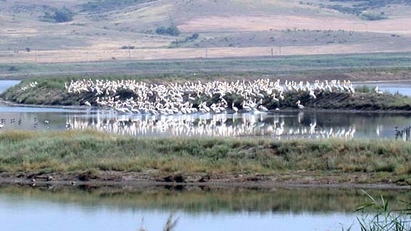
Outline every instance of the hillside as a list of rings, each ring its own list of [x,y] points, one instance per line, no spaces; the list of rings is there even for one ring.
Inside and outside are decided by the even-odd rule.
[[[51,1],[41,0],[37,1],[25,0],[16,1],[0,0],[0,63],[34,63],[121,60],[169,59],[180,58],[208,58],[254,56],[321,54],[368,53],[379,52],[411,52],[411,1],[388,0],[384,1],[324,0],[263,0],[259,1],[239,0],[70,0]],[[65,8],[73,14],[68,22],[54,22],[54,12]],[[155,33],[161,27],[168,28],[174,26],[181,32],[176,36]]]

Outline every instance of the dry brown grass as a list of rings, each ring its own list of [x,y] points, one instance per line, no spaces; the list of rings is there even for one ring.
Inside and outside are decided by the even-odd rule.
[[[214,30],[215,31],[253,31],[297,29],[314,30],[341,30],[363,32],[386,33],[393,33],[411,36],[411,29],[410,18],[400,18],[378,21],[365,21],[358,19],[345,19],[330,17],[318,17],[314,18],[308,16],[304,17],[291,15],[287,16],[280,15],[282,16],[248,16],[216,17],[199,18],[189,21],[179,27],[184,31],[193,32]],[[359,46],[358,50],[362,50]]]
[[[0,51],[0,63],[55,63],[91,61],[140,60],[173,59],[200,58],[251,57],[271,56],[271,47],[248,47],[240,48],[232,47],[210,48],[176,48],[172,49],[166,48],[140,49],[133,50],[115,49],[106,47],[97,49],[78,49],[56,50],[41,50],[30,52],[20,52],[16,53],[12,51]],[[363,53],[384,52],[397,52],[398,50],[391,47],[377,48],[371,45],[341,44],[330,44],[326,46],[295,46],[281,47],[281,51],[281,55],[301,55],[330,54],[342,54]],[[274,55],[279,55],[280,48],[273,47]],[[400,51],[407,52],[411,52],[411,47],[405,47]]]
[[[299,4],[299,1],[278,0],[272,1],[267,0],[250,3],[244,0],[210,1],[193,0],[188,2],[181,0],[177,1],[167,0],[137,6],[133,6],[102,13],[97,20],[81,12],[76,15],[74,21],[60,24],[41,22],[37,19],[43,12],[12,12],[12,2],[8,1],[0,13],[0,19],[2,23],[0,30],[0,63],[19,63],[24,62],[35,63],[123,60],[206,58],[205,48],[168,48],[171,42],[177,39],[183,39],[193,33],[200,33],[199,44],[206,39],[224,37],[226,32],[239,33],[253,31],[257,33],[273,30],[283,31],[288,29],[295,30],[339,30],[360,32],[367,35],[354,42],[321,44],[298,38],[293,45],[282,46],[281,55],[331,54],[411,51],[411,40],[410,7],[393,6],[384,10],[389,16],[388,20],[374,21],[365,21],[353,15],[347,15],[317,6],[322,1],[312,0],[314,5]],[[230,47],[225,44],[217,44],[208,48],[206,57],[270,56],[272,47],[275,55],[280,55],[280,48],[269,41],[259,41],[251,46],[243,47]],[[141,32],[149,30],[154,31],[157,26],[175,24],[184,33],[178,38]],[[57,7],[64,5],[75,9],[84,0],[63,0],[53,4]],[[394,37],[378,38],[378,34],[401,35],[401,40]],[[139,49],[129,51],[120,48],[129,44]],[[252,39],[252,34],[244,36],[243,41]],[[28,0],[22,0],[21,3],[35,4]],[[33,52],[26,52],[25,47],[30,47]],[[310,36],[301,32],[298,36]],[[43,2],[36,1],[37,6]]]

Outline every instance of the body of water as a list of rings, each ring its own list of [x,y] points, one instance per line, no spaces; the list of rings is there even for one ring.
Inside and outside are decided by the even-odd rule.
[[[277,230],[292,231],[297,230],[322,231],[347,229],[352,226],[353,230],[360,229],[356,217],[362,218],[362,214],[353,212],[357,206],[366,201],[364,193],[357,189],[345,189],[279,188],[262,190],[244,189],[209,189],[205,191],[196,189],[185,190],[159,189],[154,188],[137,190],[123,189],[116,190],[112,188],[102,190],[97,188],[81,189],[74,187],[70,189],[38,188],[9,186],[0,188],[0,221],[4,230],[29,230],[54,231],[89,230],[110,231],[114,230],[129,231],[136,231],[143,226],[149,231],[162,230],[170,214],[179,219],[175,231],[242,230]],[[370,194],[377,197],[383,195],[392,202],[396,202],[407,197],[405,191],[375,190],[369,190]],[[398,203],[389,204],[395,208]]]
[[[130,231],[139,230],[142,224],[150,231],[162,230],[169,215],[173,213],[179,218],[176,231],[197,230],[341,230],[354,224],[353,230],[359,229],[353,210],[360,204],[365,202],[365,196],[359,191],[336,190],[330,193],[329,189],[313,193],[306,192],[313,189],[303,189],[260,191],[238,193],[219,191],[208,191],[197,194],[192,192],[168,191],[164,194],[149,190],[141,192],[129,192],[125,189],[115,192],[97,192],[93,190],[84,190],[72,189],[60,191],[52,187],[48,189],[32,188],[16,188],[0,187],[0,221],[3,230],[58,230],[62,231],[69,230],[113,230]],[[205,114],[165,116],[137,115],[120,115],[110,110],[80,110],[34,107],[10,107],[6,105],[0,105],[0,122],[4,125],[2,129],[37,130],[95,129],[107,132],[137,136],[250,136],[262,136],[277,139],[305,138],[309,139],[339,137],[351,138],[376,138],[391,139],[395,138],[395,130],[407,127],[411,124],[411,117],[409,113],[378,113],[307,111],[272,112],[267,113]],[[410,95],[410,86],[377,83],[380,89]],[[0,81],[0,91],[19,82],[17,81]],[[396,192],[388,197],[396,199],[403,194]],[[381,192],[375,192],[377,198]]]
[[[36,130],[93,129],[108,132],[138,136],[224,136],[228,137],[243,136],[263,136],[278,139],[308,138],[312,139],[337,137],[348,138],[395,138],[396,129],[400,130],[407,127],[411,124],[411,113],[381,113],[309,111],[279,111],[264,113],[206,114],[180,115],[165,116],[159,115],[121,115],[109,110],[81,110],[35,107],[11,107],[4,105],[0,105],[0,122],[4,125],[2,129]],[[398,92],[411,95],[411,82],[394,83],[355,83],[359,85],[368,84],[371,88],[377,84],[382,91]],[[18,81],[0,81],[0,91],[18,83]]]
[[[411,81],[397,81],[393,82],[385,81],[379,81],[377,82],[357,82],[353,83],[354,87],[365,86],[372,88],[379,87],[377,88],[383,92],[394,94],[403,94],[401,95],[411,96]]]
[[[260,136],[269,137],[275,139],[287,139],[304,138],[313,139],[339,137],[344,138],[394,138],[396,128],[401,129],[407,127],[411,124],[411,115],[407,113],[397,113],[393,114],[385,113],[337,112],[315,111],[303,111],[275,112],[255,114],[249,113],[223,114],[214,115],[210,114],[178,115],[169,116],[135,115],[120,115],[112,111],[102,110],[80,110],[24,107],[14,107],[0,106],[0,120],[4,125],[3,130],[15,129],[20,130],[37,130],[94,129],[106,132],[136,136],[221,136],[225,137]]]

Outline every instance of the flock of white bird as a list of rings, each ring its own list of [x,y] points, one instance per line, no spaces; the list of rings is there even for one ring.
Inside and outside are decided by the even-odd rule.
[[[202,113],[220,114],[229,111],[235,113],[240,111],[253,112],[266,112],[270,110],[279,110],[282,101],[284,101],[284,94],[293,93],[300,95],[308,94],[311,99],[315,99],[320,94],[326,92],[340,92],[354,94],[355,92],[353,85],[349,80],[339,81],[340,80],[324,81],[317,80],[312,83],[305,81],[296,82],[287,80],[282,84],[280,80],[272,81],[268,79],[259,79],[251,81],[235,81],[231,82],[215,81],[202,83],[201,81],[193,82],[188,81],[182,84],[170,82],[166,85],[160,84],[149,84],[135,80],[100,80],[82,79],[65,83],[65,88],[69,94],[92,94],[91,100],[81,102],[87,106],[99,106],[105,108],[110,108],[122,114],[140,114],[163,115]],[[304,105],[299,100],[295,102],[295,108],[304,109]],[[270,108],[266,107],[271,104]]]
[[[280,138],[304,137],[315,138],[340,137],[353,138],[355,131],[355,127],[348,129],[319,129],[316,125],[316,120],[308,126],[288,127],[284,125],[284,118],[278,117],[273,122],[267,122],[263,118],[269,110],[278,110],[286,95],[295,93],[300,96],[309,95],[310,99],[316,99],[318,95],[327,92],[333,92],[355,94],[355,89],[350,81],[321,81],[317,80],[312,83],[305,81],[286,81],[282,84],[280,80],[259,79],[251,81],[235,81],[231,82],[215,81],[202,83],[201,81],[180,83],[169,82],[167,85],[141,82],[134,80],[100,80],[82,79],[65,83],[65,88],[69,94],[81,94],[91,101],[84,100],[83,104],[87,106],[97,106],[114,110],[119,116],[108,119],[102,119],[98,116],[96,120],[85,121],[80,118],[73,118],[66,122],[71,128],[78,129],[90,128],[110,132],[133,135],[156,134],[168,133],[174,135],[197,136],[233,136],[268,135]],[[293,104],[296,109],[305,109],[300,100],[296,100]],[[303,115],[301,110],[299,117]],[[271,104],[271,108],[266,107]]]
[[[36,81],[32,82],[31,82],[27,85],[21,87],[21,90],[24,91],[25,91],[30,88],[35,88],[38,84],[38,82]]]

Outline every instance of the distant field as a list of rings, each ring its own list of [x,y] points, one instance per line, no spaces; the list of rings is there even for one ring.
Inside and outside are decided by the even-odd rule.
[[[203,78],[212,77],[240,77],[263,78],[267,76],[292,79],[304,78],[304,80],[315,79],[337,79],[366,80],[398,80],[411,78],[411,53],[373,53],[368,54],[326,55],[305,55],[265,57],[219,58],[182,59],[174,60],[165,59],[159,60],[115,60],[100,62],[45,63],[22,63],[0,64],[0,78],[5,79],[19,79],[40,76],[70,76],[118,75],[157,75],[184,77],[197,75]]]
[[[259,57],[286,55],[298,55],[411,52],[411,7],[407,0],[400,4],[392,4],[396,1],[372,1],[374,5],[355,6],[355,2],[345,1],[322,1],[316,0],[296,1],[282,0],[253,2],[242,0],[209,1],[195,0],[124,0],[120,1],[104,0],[99,2],[82,0],[40,1],[22,0],[18,2],[2,0],[0,12],[0,63],[6,64],[17,63],[46,63],[85,62],[123,60],[151,60],[205,58]],[[41,20],[45,13],[65,6],[74,12],[73,21],[57,23]],[[155,33],[157,27],[175,25],[182,32],[177,36],[159,35]],[[368,19],[363,15],[377,17],[381,17],[381,21]],[[196,33],[195,39],[189,39]]]

